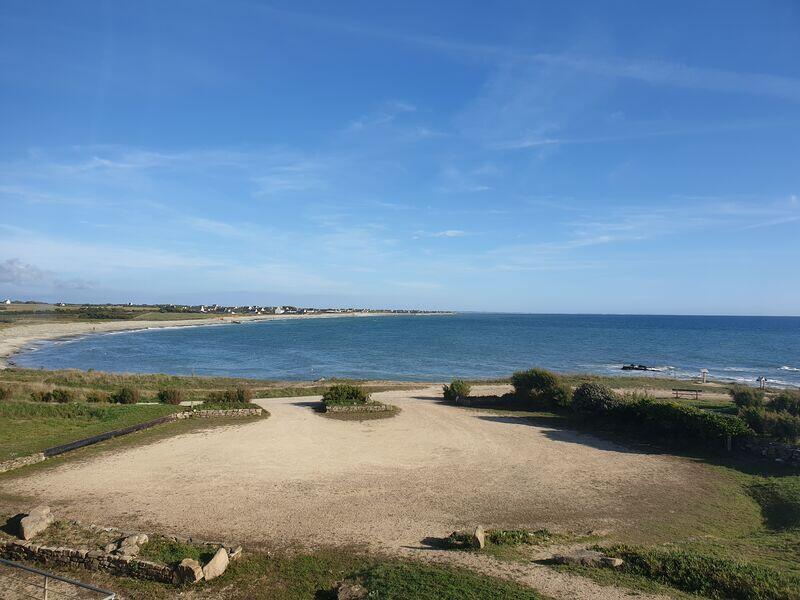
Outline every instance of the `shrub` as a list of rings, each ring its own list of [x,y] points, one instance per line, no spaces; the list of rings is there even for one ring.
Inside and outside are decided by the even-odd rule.
[[[734,385],[729,391],[730,396],[735,404],[740,407],[759,407],[763,405],[764,401],[764,393],[762,390],[742,385]]]
[[[625,561],[621,570],[651,579],[687,592],[717,599],[754,600],[773,600],[797,598],[800,593],[800,580],[796,577],[768,567],[684,551],[672,550],[648,549],[620,545],[600,549],[606,554],[621,558]]]
[[[178,405],[183,401],[183,393],[180,389],[170,388],[159,390],[157,395],[158,401],[163,404]]]
[[[800,392],[792,390],[784,390],[774,397],[767,405],[768,410],[779,412],[787,412],[794,416],[800,416]]]
[[[739,417],[756,433],[783,441],[793,443],[800,437],[800,417],[795,416],[787,412],[774,412],[755,407],[745,407],[739,410]]]
[[[120,404],[134,404],[140,402],[140,393],[138,389],[127,387],[122,387],[111,398],[112,402]]]
[[[110,402],[110,396],[108,393],[99,391],[91,391],[86,394],[85,398],[87,402],[91,403],[95,403]]]
[[[52,403],[68,403],[74,401],[75,394],[70,390],[61,388],[57,388],[51,391],[35,391],[31,393],[32,400],[37,402]]]
[[[631,395],[623,402],[613,407],[606,413],[612,420],[628,426],[640,436],[655,437],[671,441],[678,439],[693,443],[706,445],[724,440],[729,436],[734,437],[746,435],[750,432],[744,421],[738,417],[711,412],[680,403],[660,401],[645,395]]]
[[[572,409],[581,412],[605,412],[617,406],[623,401],[620,396],[608,387],[598,383],[583,383],[574,390],[572,397]]]
[[[443,385],[443,395],[445,400],[449,402],[457,402],[459,398],[463,399],[469,396],[471,389],[470,385],[462,380],[457,379],[453,381],[448,385]]]
[[[7,400],[11,398],[13,394],[12,389],[7,387],[4,387],[0,386],[0,401]]]
[[[239,387],[238,388],[221,391],[216,391],[210,392],[206,398],[205,403],[223,404],[242,403],[249,403],[253,398],[253,393],[249,388]]]
[[[323,395],[322,400],[326,405],[351,405],[366,404],[369,400],[369,395],[364,392],[364,390],[357,386],[348,384],[339,384],[331,386]]]
[[[515,394],[519,399],[529,400],[531,408],[541,408],[564,407],[569,406],[571,396],[570,389],[561,379],[558,375],[543,369],[531,369],[526,371],[515,372],[511,379]]]

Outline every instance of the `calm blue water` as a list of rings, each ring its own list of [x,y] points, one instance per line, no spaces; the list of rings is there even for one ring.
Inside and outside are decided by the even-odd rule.
[[[727,317],[461,314],[452,316],[339,318],[255,322],[238,325],[191,327],[98,335],[72,340],[46,343],[13,359],[18,365],[28,367],[93,369],[120,372],[161,372],[179,374],[218,375],[297,380],[337,377],[403,380],[447,380],[453,377],[487,378],[505,376],[517,369],[538,366],[562,372],[621,374],[620,365],[633,362],[659,367],[670,376],[693,377],[705,366],[715,379],[751,382],[762,375],[778,385],[800,385],[800,317]]]

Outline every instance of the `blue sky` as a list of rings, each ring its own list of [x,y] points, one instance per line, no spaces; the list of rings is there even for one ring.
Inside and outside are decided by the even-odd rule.
[[[70,301],[199,302],[431,308],[498,311],[735,314],[800,314],[800,5],[796,2],[448,2],[37,2],[5,0],[0,12],[0,295]]]

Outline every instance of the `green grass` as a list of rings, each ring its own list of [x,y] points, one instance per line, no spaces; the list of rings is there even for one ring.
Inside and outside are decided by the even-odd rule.
[[[800,528],[800,477],[785,477],[781,478],[771,478],[754,483],[749,489],[762,508],[765,521],[770,528],[776,530],[783,530],[795,528]]]
[[[514,583],[478,574],[464,569],[422,565],[417,563],[366,555],[353,548],[323,549],[312,552],[295,553],[283,552],[270,554],[246,551],[242,558],[231,563],[224,575],[210,582],[201,582],[183,592],[179,587],[78,569],[55,567],[51,569],[138,600],[168,600],[191,589],[190,596],[230,600],[335,600],[335,583],[344,580],[358,581],[370,591],[369,598],[377,600],[542,600],[546,598],[533,590]],[[157,555],[160,559],[177,560],[177,556],[194,549],[174,545],[168,548],[164,545]]]
[[[71,403],[67,404],[45,404],[12,401],[0,403],[0,461],[39,452],[47,448],[147,421],[172,413],[183,408],[166,405],[118,405]]]
[[[213,557],[215,550],[210,547],[176,540],[160,536],[152,536],[147,543],[141,546],[140,551],[140,556],[145,559],[155,562],[168,565],[175,565],[185,558],[191,558],[203,564],[207,562]]]
[[[710,598],[744,600],[783,600],[800,597],[800,579],[783,571],[760,565],[682,550],[655,548],[650,549],[620,545],[605,549],[610,555],[622,558],[624,562],[622,572],[644,577],[681,590]]]

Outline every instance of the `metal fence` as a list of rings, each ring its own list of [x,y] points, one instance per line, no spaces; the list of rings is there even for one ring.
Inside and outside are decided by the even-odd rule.
[[[0,558],[0,599],[5,600],[116,600],[116,594],[112,592],[87,584],[11,561]]]

